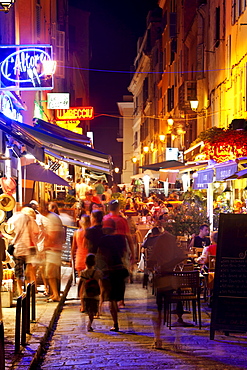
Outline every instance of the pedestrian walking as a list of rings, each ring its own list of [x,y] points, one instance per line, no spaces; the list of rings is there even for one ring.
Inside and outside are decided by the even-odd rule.
[[[166,231],[157,237],[154,244],[147,263],[147,267],[153,271],[158,272],[158,276],[155,280],[155,283],[157,290],[156,296],[157,310],[158,311],[153,318],[154,332],[155,336],[154,341],[154,348],[162,348],[162,341],[160,337],[162,318],[163,305],[166,305],[166,301],[172,292],[173,291],[172,284],[169,279],[169,273],[171,273],[177,264],[181,262],[186,258],[182,250],[177,246],[176,237]],[[178,322],[182,327],[183,322],[182,318],[183,310],[182,302],[178,302],[177,306]]]
[[[85,214],[83,215],[82,215],[80,220],[79,223],[80,228],[74,232],[73,236],[71,252],[71,257],[74,263],[75,268],[78,274],[79,277],[81,272],[81,271],[85,269],[86,267],[86,257],[88,253],[88,243],[86,238],[85,237],[86,229],[90,227],[90,216]],[[81,304],[80,311],[84,313],[85,309],[83,302],[81,291],[81,283],[80,285],[81,279],[78,286],[78,296],[79,296],[81,300]]]
[[[89,321],[87,327],[87,332],[91,332],[94,330],[92,326],[94,317],[98,313],[100,293],[100,288],[99,281],[102,275],[101,271],[95,268],[95,254],[88,254],[85,261],[86,265],[86,269],[81,272],[82,290],[81,288],[83,302],[85,309],[85,311],[88,315]]]
[[[48,206],[48,216],[47,214],[48,222],[46,232],[45,243],[44,247],[46,255],[46,268],[45,275],[49,282],[50,287],[52,291],[52,294],[48,300],[48,302],[56,301],[60,301],[60,294],[59,290],[60,282],[60,277],[61,257],[62,247],[65,241],[65,232],[63,227],[62,222],[59,216],[56,212],[56,207],[52,201]]]
[[[16,278],[18,294],[21,295],[23,292],[23,279],[28,282],[31,282],[34,277],[31,262],[32,257],[36,254],[36,238],[39,232],[38,227],[35,221],[35,212],[31,208],[27,207],[23,207],[21,211],[14,214],[7,222],[13,227],[15,232],[15,236],[12,242],[14,249],[13,254],[15,265],[15,278]],[[30,217],[30,211],[33,211],[33,217]]]
[[[125,279],[129,274],[123,263],[124,256],[127,250],[126,241],[123,235],[115,235],[116,225],[113,219],[107,219],[103,221],[103,231],[104,235],[101,239],[97,255],[103,275],[102,282],[102,301],[109,301],[110,312],[113,320],[113,327],[109,330],[117,332],[119,331],[118,318],[118,309],[117,302],[123,299],[125,288]]]

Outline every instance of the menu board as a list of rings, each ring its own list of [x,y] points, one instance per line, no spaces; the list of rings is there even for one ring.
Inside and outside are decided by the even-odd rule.
[[[220,214],[215,272],[212,308],[212,312],[210,330],[210,339],[214,339],[215,330],[222,330],[226,333],[231,331],[240,332],[247,332],[247,214]]]
[[[77,227],[69,226],[65,226],[66,235],[66,239],[62,249],[62,257],[61,257],[63,262],[70,262],[71,260],[71,250],[73,235],[75,231],[76,229],[77,231]]]

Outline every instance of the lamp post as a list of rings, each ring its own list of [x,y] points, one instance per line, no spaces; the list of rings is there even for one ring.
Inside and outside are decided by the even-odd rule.
[[[4,1],[0,1],[0,6],[4,9],[0,9],[0,11],[5,11],[3,12],[8,13],[12,5],[14,4],[15,0],[6,0]]]
[[[199,103],[199,101],[197,100],[191,100],[190,103],[191,109],[194,111],[196,111],[198,107]]]

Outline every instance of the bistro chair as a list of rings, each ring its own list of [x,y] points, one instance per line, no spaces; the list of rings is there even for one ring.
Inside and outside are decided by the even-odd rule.
[[[201,329],[201,317],[200,294],[201,290],[199,272],[198,270],[194,271],[176,271],[170,274],[173,281],[173,283],[177,288],[171,294],[167,299],[167,303],[165,308],[164,317],[167,317],[167,325],[171,330],[171,324],[172,304],[181,301],[183,304],[187,302],[192,302],[192,308],[193,320],[197,325],[197,317],[196,306],[197,304],[198,313],[199,329]]]
[[[205,284],[204,285],[205,293],[204,300],[205,302],[209,300],[211,302],[213,288],[214,282],[214,276],[215,268],[216,256],[214,255],[209,255],[208,258],[208,266],[207,273],[204,274],[204,280]]]

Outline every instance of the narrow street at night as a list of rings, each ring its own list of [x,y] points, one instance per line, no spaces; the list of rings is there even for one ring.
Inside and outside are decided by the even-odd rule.
[[[93,322],[94,332],[87,333],[87,316],[79,312],[79,300],[74,299],[77,287],[72,286],[60,316],[54,329],[53,335],[46,347],[46,352],[43,356],[42,362],[35,368],[40,369],[120,369],[125,370],[134,368],[139,369],[223,369],[247,369],[246,361],[247,351],[246,335],[231,333],[228,337],[217,331],[213,342],[209,338],[210,316],[210,310],[205,303],[202,308],[202,327],[200,331],[198,326],[185,328],[173,327],[171,331],[164,324],[162,331],[163,350],[157,350],[152,348],[153,341],[152,308],[155,312],[155,302],[150,290],[143,289],[140,280],[142,274],[138,274],[134,284],[128,284],[126,293],[125,308],[120,310],[119,316],[120,332],[114,333],[109,330],[112,324],[108,306],[104,306],[103,316]],[[191,322],[192,314],[185,314],[184,321]],[[172,316],[174,322],[177,316]]]

